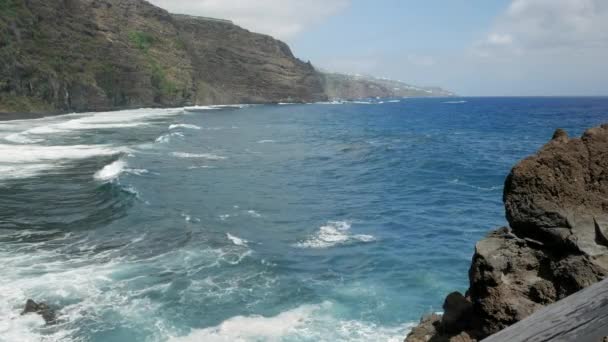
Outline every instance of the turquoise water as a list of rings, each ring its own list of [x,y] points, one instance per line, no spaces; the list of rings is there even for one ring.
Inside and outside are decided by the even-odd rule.
[[[462,98],[456,99],[413,99],[362,103],[172,109],[144,109],[118,112],[76,114],[33,120],[0,123],[0,341],[401,341],[421,314],[441,310],[442,298],[452,290],[466,290],[468,266],[475,242],[491,229],[506,224],[501,201],[503,180],[514,163],[543,146],[558,126],[575,135],[608,119],[608,98]],[[45,327],[40,317],[19,315],[27,298],[48,302],[61,313],[59,325]]]

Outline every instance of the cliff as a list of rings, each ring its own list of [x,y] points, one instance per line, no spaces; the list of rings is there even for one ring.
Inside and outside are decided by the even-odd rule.
[[[509,227],[498,229],[476,244],[469,275],[470,287],[465,295],[455,292],[446,297],[443,316],[433,315],[423,318],[420,325],[409,334],[405,342],[431,341],[476,341],[491,335],[525,318],[546,305],[562,299],[605,278],[608,274],[608,172],[608,125],[603,125],[586,131],[580,139],[570,139],[564,130],[557,130],[552,140],[535,155],[525,159],[516,165],[506,179],[503,198]]]
[[[428,96],[443,94],[441,89],[423,89],[391,81],[317,72],[312,65],[296,58],[286,44],[269,36],[249,32],[226,20],[171,14],[142,0],[0,0],[0,112],[51,112],[94,111],[141,107],[172,107],[190,105],[246,103],[313,102],[334,98],[349,99],[375,97]]]
[[[0,0],[0,112],[62,111],[105,110],[121,108],[153,106],[177,106],[199,104],[250,103],[293,101],[318,101],[326,99],[319,75],[311,65],[295,58],[287,45],[268,36],[249,32],[227,21],[171,14],[142,0]]]
[[[322,81],[326,95],[332,100],[340,99],[347,100],[366,98],[373,98],[377,97],[384,98],[417,97],[440,97],[453,96],[456,94],[437,87],[420,87],[411,85],[400,81],[357,75],[349,75],[337,73],[322,73]]]

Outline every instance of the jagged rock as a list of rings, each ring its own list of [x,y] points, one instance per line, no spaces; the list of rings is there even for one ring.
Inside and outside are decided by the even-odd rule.
[[[442,316],[437,314],[432,314],[422,318],[418,326],[417,326],[409,333],[404,342],[475,342],[476,340],[472,338],[465,332],[458,332],[451,334],[445,333],[439,328],[442,323]]]
[[[599,226],[598,222],[608,222],[608,124],[587,130],[580,139],[569,139],[563,130],[556,131],[552,140],[535,155],[525,159],[513,168],[505,183],[504,198],[507,218],[514,232],[521,237],[527,237],[583,253],[592,257],[592,261],[603,267],[608,269],[608,243],[606,243],[605,226]]]
[[[22,315],[31,313],[35,313],[41,315],[47,324],[54,324],[56,321],[56,314],[54,310],[49,307],[46,303],[37,303],[31,299],[28,299],[25,305],[25,307],[21,314]]]
[[[569,139],[565,131],[557,130],[550,141],[535,155],[525,159],[515,166],[506,181],[503,198],[510,227],[504,227],[492,232],[484,239],[477,243],[469,272],[470,286],[466,296],[451,294],[445,301],[462,303],[463,299],[472,302],[472,310],[445,312],[451,316],[441,321],[449,322],[446,327],[455,329],[442,329],[443,323],[427,341],[443,341],[448,330],[454,335],[459,331],[472,338],[480,340],[505,328],[525,318],[540,308],[568,296],[605,278],[608,272],[608,124],[585,131],[581,139]],[[468,312],[468,315],[456,314],[452,312]],[[460,316],[455,322],[454,316]]]
[[[472,307],[472,303],[459,292],[453,292],[446,297],[443,305],[444,313],[441,320],[440,331],[447,333],[457,333],[469,329]]]
[[[441,315],[435,314],[431,314],[426,316],[421,319],[419,324],[415,327],[412,330],[408,335],[405,340],[405,342],[427,342],[437,334],[436,326],[440,325],[441,319]]]

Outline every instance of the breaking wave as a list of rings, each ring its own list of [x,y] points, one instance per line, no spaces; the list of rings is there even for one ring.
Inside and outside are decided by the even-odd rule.
[[[182,152],[172,152],[171,154],[176,157],[180,158],[193,159],[197,159],[218,160],[223,160],[227,158],[225,157],[208,153],[203,153],[199,154]]]
[[[361,234],[350,234],[351,225],[349,222],[343,221],[330,221],[325,225],[320,227],[317,232],[306,240],[296,243],[295,246],[301,248],[318,248],[320,249],[333,247],[339,245],[357,243],[363,243],[372,242],[376,240],[374,236]]]

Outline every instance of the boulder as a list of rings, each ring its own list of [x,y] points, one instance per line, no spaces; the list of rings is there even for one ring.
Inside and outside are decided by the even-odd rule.
[[[36,303],[33,299],[28,299],[22,312],[21,315],[32,313],[38,314],[43,317],[47,325],[56,323],[56,314],[54,310],[49,307],[46,303]]]
[[[512,229],[518,236],[531,238],[556,245],[556,250],[562,248],[588,255],[593,262],[604,268],[608,268],[608,228],[606,224],[608,220],[608,124],[587,130],[580,139],[569,139],[564,130],[556,130],[552,140],[535,155],[525,159],[513,168],[505,183],[504,198],[507,218]]]

